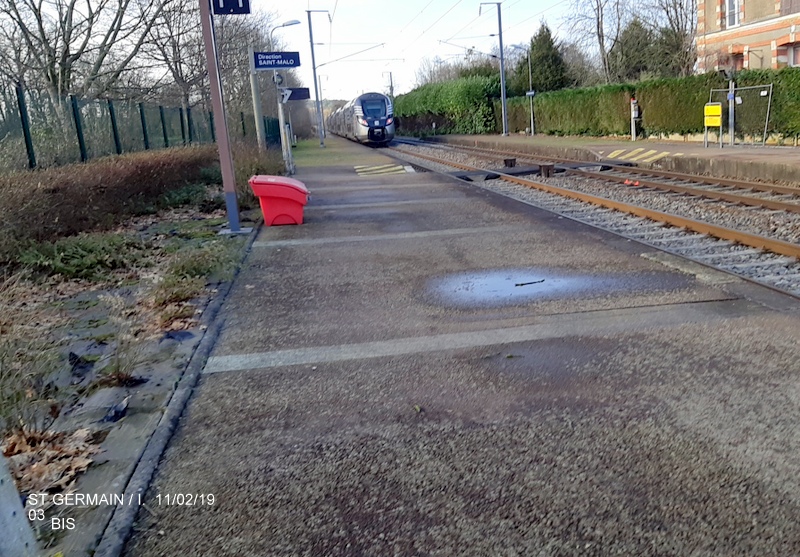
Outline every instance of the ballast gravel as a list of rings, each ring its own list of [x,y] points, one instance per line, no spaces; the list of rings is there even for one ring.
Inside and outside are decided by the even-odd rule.
[[[531,179],[559,187],[607,198],[693,219],[711,223],[733,229],[774,238],[793,243],[800,243],[800,214],[755,209],[751,207],[739,206],[709,200],[639,188],[577,176],[561,176],[557,175],[548,179],[531,175]],[[414,152],[480,168],[496,169],[498,165],[496,161],[450,148],[438,148],[404,145],[403,150],[409,153]],[[454,170],[449,167],[426,161],[425,164],[437,170],[445,172]],[[488,182],[481,185],[491,188],[494,185]]]

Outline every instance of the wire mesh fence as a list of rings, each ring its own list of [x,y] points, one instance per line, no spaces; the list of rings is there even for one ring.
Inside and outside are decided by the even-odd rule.
[[[772,103],[773,83],[756,86],[735,87],[732,92],[727,89],[711,89],[708,102],[719,102],[722,106],[722,133],[730,134],[730,105],[733,104],[733,120],[734,136],[739,142],[744,142],[765,144],[769,125]]]
[[[152,149],[159,149],[184,145],[215,142],[214,114],[197,107],[187,109],[162,106],[128,100],[80,100],[73,96],[54,100],[46,92],[26,90],[19,86],[14,89],[0,91],[0,172],[46,167],[76,162],[83,162],[98,157]],[[255,139],[257,135],[253,116],[243,113],[229,117],[229,133],[232,138]],[[279,143],[279,127],[277,119],[264,117],[263,124],[268,142]]]

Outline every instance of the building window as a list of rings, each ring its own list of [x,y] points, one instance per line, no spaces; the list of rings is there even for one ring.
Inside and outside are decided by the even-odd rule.
[[[795,67],[800,66],[800,45],[795,44],[795,45],[788,47],[787,51],[788,65]]]
[[[780,4],[781,8],[780,15],[786,15],[800,12],[800,0],[781,0]]]
[[[739,18],[740,4],[740,0],[726,0],[727,12],[727,28],[734,27],[740,24]]]

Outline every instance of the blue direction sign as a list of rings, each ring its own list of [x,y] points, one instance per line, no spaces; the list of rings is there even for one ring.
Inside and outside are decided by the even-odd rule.
[[[250,14],[250,0],[212,0],[213,12],[216,15],[245,14]]]
[[[254,61],[256,70],[273,70],[287,68],[292,68],[300,66],[300,61],[299,52],[254,52]]]

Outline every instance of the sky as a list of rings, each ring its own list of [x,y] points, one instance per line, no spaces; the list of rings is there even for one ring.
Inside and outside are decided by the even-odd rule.
[[[251,9],[274,14],[275,26],[296,19],[302,23],[275,30],[273,35],[284,43],[284,51],[296,51],[300,53],[299,75],[314,97],[308,11],[312,9],[311,18],[316,66],[323,99],[349,100],[368,91],[388,92],[391,79],[396,96],[409,91],[415,87],[416,73],[424,58],[448,61],[464,60],[469,48],[488,54],[498,47],[498,20],[496,3],[481,5],[481,0],[251,0]],[[564,18],[571,2],[563,0],[506,0],[500,3],[505,51],[509,53],[509,45],[526,45],[544,20],[558,38],[567,36]]]

